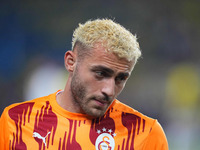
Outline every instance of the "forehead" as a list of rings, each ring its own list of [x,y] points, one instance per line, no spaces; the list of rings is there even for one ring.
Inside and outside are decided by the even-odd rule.
[[[85,59],[87,64],[94,66],[98,65],[105,66],[109,68],[113,68],[111,69],[115,71],[126,72],[131,72],[133,68],[134,64],[134,61],[128,61],[127,59],[123,58],[119,58],[116,54],[106,51],[107,50],[103,47],[98,45],[94,48],[90,50],[89,51],[89,52]]]

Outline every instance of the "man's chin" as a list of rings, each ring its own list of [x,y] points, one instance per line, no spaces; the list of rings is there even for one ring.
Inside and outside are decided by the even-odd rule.
[[[91,112],[86,112],[87,115],[93,118],[97,118],[102,117],[105,113],[105,111],[94,108],[93,107],[94,110],[89,111]]]

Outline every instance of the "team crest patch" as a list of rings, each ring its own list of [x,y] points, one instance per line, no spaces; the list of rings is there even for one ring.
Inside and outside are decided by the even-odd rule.
[[[114,138],[116,135],[116,133],[112,133],[114,132],[110,129],[103,128],[102,130],[97,130],[97,132],[99,135],[96,140],[95,144],[96,150],[114,150],[115,144]]]

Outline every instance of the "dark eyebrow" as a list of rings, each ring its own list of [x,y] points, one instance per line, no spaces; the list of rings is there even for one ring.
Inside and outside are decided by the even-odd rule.
[[[118,75],[118,76],[122,76],[129,77],[129,73],[128,72],[122,73],[124,72],[120,72]]]
[[[100,70],[104,71],[111,75],[114,74],[114,71],[111,69],[101,65],[97,65],[99,66],[92,66],[92,69],[91,70],[95,71]],[[116,76],[122,76],[129,77],[130,74],[127,72],[121,72]]]
[[[110,74],[114,74],[114,71],[111,69],[101,65],[97,65],[99,66],[92,66],[91,70],[96,71],[97,70],[101,70],[106,72]]]

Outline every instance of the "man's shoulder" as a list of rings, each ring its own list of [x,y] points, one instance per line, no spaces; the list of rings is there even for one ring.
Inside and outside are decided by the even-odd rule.
[[[6,111],[12,111],[16,112],[19,111],[23,110],[22,111],[27,108],[27,109],[31,109],[33,106],[37,106],[37,105],[39,106],[43,104],[48,102],[56,93],[54,93],[47,96],[44,96],[40,97],[30,100],[28,100],[20,102],[14,103],[8,106],[3,110]]]
[[[151,124],[152,126],[155,122],[157,120],[145,115],[141,112],[140,112],[129,106],[123,103],[118,100],[115,100],[113,105],[112,107],[113,111],[119,112],[119,114],[121,114],[123,116],[130,116],[130,119],[132,115],[132,118],[137,118],[141,120],[143,120],[147,123]]]

